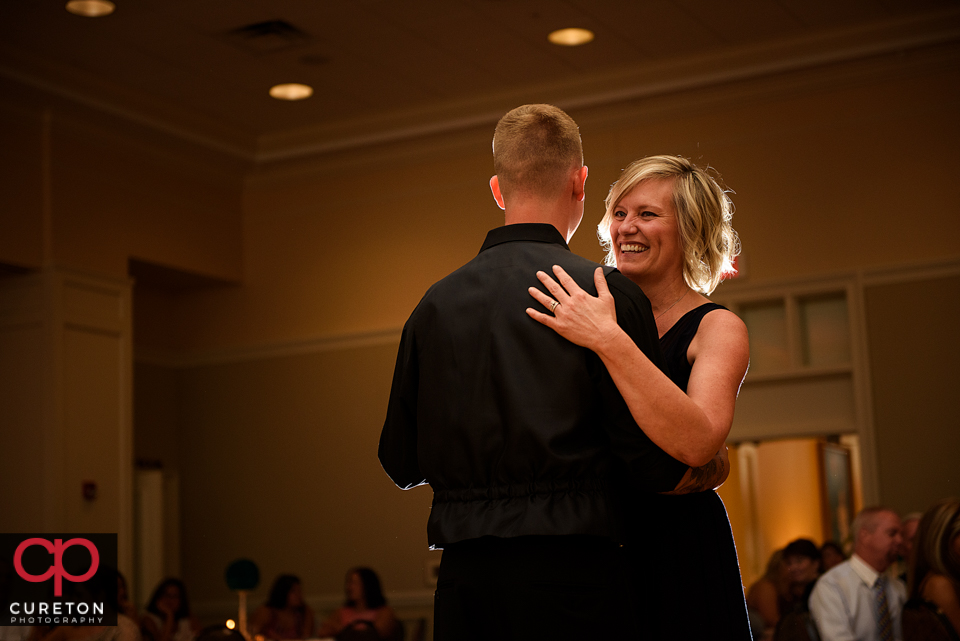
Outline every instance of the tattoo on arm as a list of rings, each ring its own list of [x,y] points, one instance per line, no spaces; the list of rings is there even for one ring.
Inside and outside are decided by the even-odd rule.
[[[680,483],[672,491],[664,492],[662,494],[678,495],[705,491],[715,489],[722,484],[729,472],[729,461],[722,454],[725,448],[705,465],[697,468],[689,468]]]

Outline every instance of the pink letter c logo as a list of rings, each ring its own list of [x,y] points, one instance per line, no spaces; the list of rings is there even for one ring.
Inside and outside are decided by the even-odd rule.
[[[87,539],[75,538],[63,543],[61,539],[55,539],[53,544],[49,540],[38,538],[30,538],[20,543],[15,552],[14,559],[14,566],[19,576],[29,582],[44,582],[54,576],[54,590],[55,596],[62,596],[62,579],[66,578],[72,582],[83,582],[93,577],[99,565],[99,553],[95,545]],[[54,555],[54,564],[41,575],[31,575],[24,570],[22,563],[22,556],[25,550],[34,545],[39,545]],[[74,545],[80,545],[88,549],[91,556],[91,564],[87,572],[79,576],[71,575],[64,570],[62,562],[63,551]]]

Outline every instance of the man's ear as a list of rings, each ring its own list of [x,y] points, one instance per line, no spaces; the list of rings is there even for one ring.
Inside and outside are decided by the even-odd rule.
[[[490,187],[494,198],[496,202],[500,209],[505,210],[505,206],[503,198],[501,193],[497,174],[490,179]]]
[[[585,165],[577,170],[574,188],[574,192],[579,202],[583,202],[585,198],[585,184],[588,174],[588,167]]]

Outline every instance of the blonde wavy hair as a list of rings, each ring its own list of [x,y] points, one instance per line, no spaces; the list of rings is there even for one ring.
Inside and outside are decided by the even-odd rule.
[[[605,265],[616,266],[610,231],[615,209],[623,197],[643,181],[654,179],[674,179],[673,200],[677,216],[680,244],[684,253],[683,275],[687,284],[696,291],[708,295],[717,287],[724,273],[734,272],[733,261],[740,252],[740,240],[732,225],[734,206],[727,193],[712,176],[688,159],[678,156],[656,155],[634,161],[624,169],[619,179],[613,184],[605,201],[606,212],[598,227],[598,235],[602,247],[606,252]]]
[[[949,577],[955,584],[960,582],[960,558],[953,549],[952,541],[960,535],[960,499],[944,499],[932,506],[921,518],[917,531],[914,546],[914,557],[908,571],[911,596],[920,596],[920,587],[929,572]]]

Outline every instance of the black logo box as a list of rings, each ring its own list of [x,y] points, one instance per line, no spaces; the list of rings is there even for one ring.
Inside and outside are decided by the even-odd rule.
[[[118,569],[117,535],[113,533],[26,533],[22,534],[0,534],[0,626],[13,625],[85,625],[117,625]],[[42,582],[31,582],[22,577],[14,564],[17,548],[28,539],[43,539],[52,544],[59,538],[64,544],[73,539],[85,539],[95,546],[99,555],[99,563],[95,574],[83,582],[74,582],[62,576],[62,595],[56,597],[54,576]],[[34,544],[22,549],[21,564],[24,573],[40,577],[56,564],[55,555],[40,545]],[[75,544],[63,550],[61,559],[63,571],[73,576],[82,576],[89,571],[92,561],[91,553],[85,546]]]

